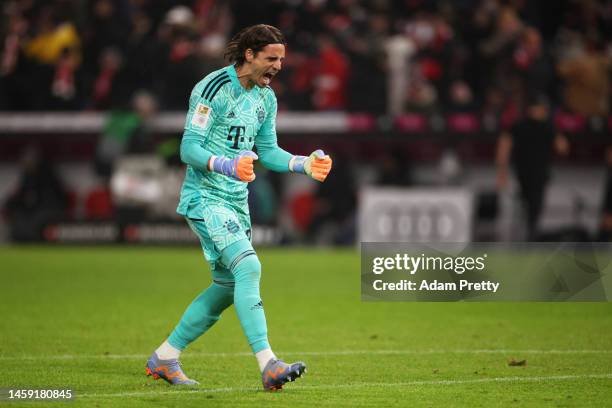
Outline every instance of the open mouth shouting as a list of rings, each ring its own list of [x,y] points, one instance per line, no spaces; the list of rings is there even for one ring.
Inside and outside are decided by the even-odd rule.
[[[271,72],[267,72],[262,75],[262,81],[264,85],[264,86],[268,86],[271,82],[272,78],[276,75],[276,72],[270,71]]]

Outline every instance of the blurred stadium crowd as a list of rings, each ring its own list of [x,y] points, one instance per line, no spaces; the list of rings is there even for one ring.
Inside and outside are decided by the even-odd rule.
[[[146,197],[158,207],[154,214],[173,214],[181,172],[178,154],[179,132],[162,141],[149,124],[158,111],[186,112],[189,91],[205,74],[224,65],[223,47],[236,31],[251,24],[266,23],[279,27],[289,42],[282,72],[273,81],[281,112],[308,111],[338,113],[365,113],[374,117],[379,128],[405,115],[417,114],[416,131],[428,136],[425,118],[466,113],[476,118],[493,117],[514,144],[514,153],[497,151],[506,167],[521,154],[523,180],[538,182],[521,186],[534,224],[541,212],[552,161],[554,129],[529,121],[528,106],[545,104],[546,116],[565,111],[570,119],[596,124],[596,143],[583,148],[583,157],[604,156],[602,147],[609,146],[612,50],[612,2],[601,0],[530,1],[524,0],[274,0],[254,2],[205,0],[6,0],[0,7],[0,112],[9,113],[40,111],[100,112],[107,116],[92,153],[97,181],[80,204],[41,149],[22,149],[21,176],[4,203],[3,213],[11,225],[10,236],[23,240],[39,239],[47,222],[65,219],[107,220],[137,215],[110,195],[111,177],[125,169],[142,171],[145,181],[131,193],[133,199]],[[462,151],[479,152],[488,162],[485,171],[473,171],[471,180],[460,179],[459,138],[452,140],[441,130],[436,141],[387,144],[366,136],[358,146],[346,137],[320,141],[333,152],[335,168],[327,182],[304,193],[278,175],[258,169],[258,179],[250,186],[253,221],[261,225],[278,225],[298,240],[351,244],[356,238],[356,213],[358,189],[363,185],[412,186],[417,185],[466,186],[472,189],[482,183],[495,184],[495,139],[485,140],[485,149],[475,142]],[[612,236],[612,148],[607,149],[607,185],[596,203],[603,240]],[[478,197],[475,217],[494,218],[499,200],[493,191]],[[126,155],[154,153],[165,162],[163,169],[153,161],[119,162]],[[288,146],[305,154],[310,140],[290,140]],[[369,157],[371,161],[358,169],[351,165],[356,157]],[[419,161],[437,172],[434,177],[411,163]],[[68,178],[84,177],[85,172],[71,170]],[[118,180],[115,187],[129,184],[129,178]],[[599,180],[584,180],[586,184],[603,185]],[[571,150],[566,139],[560,151]],[[145,185],[157,176],[158,185]],[[475,238],[499,239],[485,234]],[[166,195],[159,185],[175,193]]]
[[[555,105],[583,115],[606,115],[610,107],[609,65],[612,48],[612,3],[595,0],[570,1],[482,0],[383,0],[369,1],[281,0],[250,2],[203,0],[182,1],[122,0],[97,0],[7,1],[3,2],[1,27],[0,110],[103,110],[127,105],[135,91],[148,90],[163,110],[185,110],[185,96],[204,73],[223,65],[223,48],[230,36],[245,25],[264,22],[278,26],[288,38],[289,48],[282,76],[274,84],[281,110],[342,110],[396,114],[406,111],[492,111],[513,120],[527,91],[545,93]]]

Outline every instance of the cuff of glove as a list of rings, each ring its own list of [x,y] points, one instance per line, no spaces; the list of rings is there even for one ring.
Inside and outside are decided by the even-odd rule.
[[[217,160],[221,157],[217,156],[213,156],[215,155],[211,156],[208,162],[208,166],[207,166],[209,171],[216,171],[215,168],[215,164],[219,169],[221,160]]]
[[[300,173],[305,174],[305,163],[308,158],[307,156],[303,156],[295,155],[290,159],[289,164],[289,171],[296,173]]]
[[[229,176],[233,176],[235,172],[232,164],[232,160],[222,156],[212,156],[209,161],[208,166],[209,171],[211,171]]]

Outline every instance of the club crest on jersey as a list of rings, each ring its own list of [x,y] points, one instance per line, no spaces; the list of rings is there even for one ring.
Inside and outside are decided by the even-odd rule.
[[[259,122],[259,123],[263,123],[263,122],[265,118],[265,111],[260,105],[257,109],[256,114],[257,112],[257,118]]]
[[[239,225],[234,221],[232,220],[228,220],[224,224],[229,233],[235,233],[239,231],[240,229]]]

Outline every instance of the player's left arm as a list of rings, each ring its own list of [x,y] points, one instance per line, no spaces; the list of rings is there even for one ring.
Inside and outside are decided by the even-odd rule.
[[[304,156],[294,155],[280,148],[277,143],[276,126],[277,104],[274,94],[268,96],[266,107],[267,109],[267,115],[256,137],[256,145],[260,162],[268,169],[279,172],[293,172],[305,174],[320,182],[324,181],[331,170],[332,164],[332,159],[321,150],[317,150],[309,156]]]

